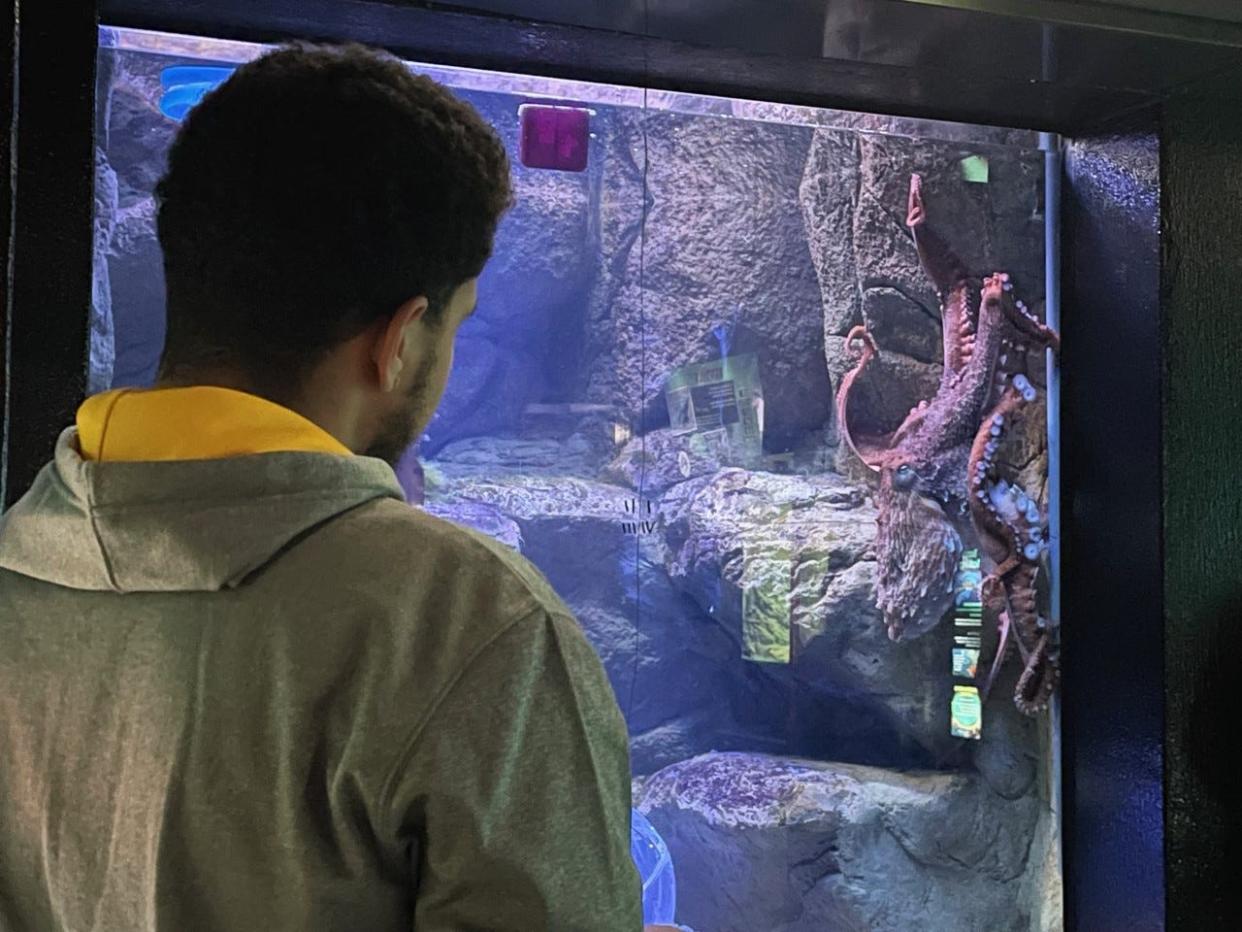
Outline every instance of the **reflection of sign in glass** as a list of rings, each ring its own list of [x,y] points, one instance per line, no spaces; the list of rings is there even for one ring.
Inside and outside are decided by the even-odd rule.
[[[956,737],[977,740],[981,738],[982,724],[982,704],[979,690],[972,686],[955,685],[951,708],[951,734]]]
[[[756,466],[762,458],[763,400],[757,355],[746,354],[682,367],[671,372],[665,387],[670,426],[675,433],[692,435],[686,444],[691,452],[702,457],[713,458],[722,464]]]

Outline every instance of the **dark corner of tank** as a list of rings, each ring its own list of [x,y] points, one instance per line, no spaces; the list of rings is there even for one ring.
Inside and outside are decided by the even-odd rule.
[[[462,328],[446,396],[411,459],[410,495],[430,511],[494,535],[532,559],[575,613],[603,661],[631,731],[636,857],[664,898],[647,915],[699,930],[1051,930],[1061,928],[1056,732],[1055,457],[1049,455],[1048,393],[1056,379],[1054,295],[1046,295],[1045,153],[1033,133],[946,124],[439,68],[434,71],[494,124],[511,153],[517,197],[480,284],[479,311]],[[205,42],[196,55],[102,47],[91,385],[149,385],[164,335],[153,190],[178,122],[169,112],[170,66],[214,64]]]

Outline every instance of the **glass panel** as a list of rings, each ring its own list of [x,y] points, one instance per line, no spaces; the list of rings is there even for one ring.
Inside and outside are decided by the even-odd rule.
[[[480,310],[462,329],[449,390],[425,436],[398,469],[412,500],[516,546],[552,580],[600,653],[630,728],[635,785],[634,855],[647,880],[648,916],[707,931],[1060,928],[1055,719],[1014,705],[1042,706],[1041,680],[1055,651],[1047,514],[1057,506],[1050,487],[1044,319],[1047,206],[1039,136],[1022,132],[415,64],[468,98],[498,130],[512,153],[517,199],[481,284]],[[180,115],[227,69],[262,52],[258,45],[105,28],[101,33],[101,188],[92,387],[151,384],[161,347],[164,309],[151,194]],[[1010,660],[991,676],[1003,632]],[[1008,274],[980,301],[985,275]]]
[[[1049,718],[1021,714],[1013,699],[1022,651],[1032,650],[1046,629],[1047,433],[1044,354],[1037,337],[1045,300],[1043,153],[990,134],[897,135],[881,117],[859,115],[852,126],[751,119],[753,103],[736,113],[649,113],[649,191],[643,325],[648,353],[644,401],[668,411],[646,434],[646,498],[657,502],[655,553],[672,585],[695,603],[675,624],[643,619],[645,661],[694,644],[716,678],[678,677],[660,693],[667,721],[693,735],[657,773],[641,774],[637,804],[668,844],[678,876],[678,918],[698,929],[864,929],[1057,927],[1060,920]],[[1017,534],[1018,562],[999,588],[1022,644],[983,700],[997,641],[1000,605],[979,593]],[[1011,373],[1030,399],[1011,412],[997,372]],[[1008,272],[987,310],[979,306],[982,276]],[[833,400],[843,383],[848,385],[845,413],[858,454],[848,446]],[[910,224],[911,186],[918,184],[915,223],[928,268],[923,268]],[[697,718],[697,696],[717,696]],[[868,340],[876,355],[857,371]],[[946,376],[945,330],[953,356]]]

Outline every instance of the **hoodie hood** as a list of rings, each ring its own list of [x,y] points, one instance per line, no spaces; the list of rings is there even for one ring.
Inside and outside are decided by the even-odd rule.
[[[53,461],[40,472],[29,492],[0,519],[0,568],[40,580],[79,590],[130,592],[216,591],[235,587],[275,558],[285,548],[332,518],[379,498],[405,499],[391,467],[379,459],[314,452],[275,452],[225,458],[159,462],[89,462],[80,455],[75,427],[60,436]]]

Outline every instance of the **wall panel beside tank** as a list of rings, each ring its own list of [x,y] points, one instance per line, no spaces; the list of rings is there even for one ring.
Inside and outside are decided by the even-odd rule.
[[[1154,114],[1145,114],[1124,132],[1072,140],[1067,148],[1064,180],[1063,281],[1062,480],[1066,495],[1063,511],[1062,547],[1065,660],[1063,751],[1064,757],[1066,899],[1071,929],[1156,931],[1164,928],[1164,701],[1156,685],[1163,679],[1161,514],[1160,153]]]
[[[21,4],[17,83],[17,130],[12,151],[12,242],[6,294],[8,343],[5,502],[16,501],[51,455],[58,434],[68,425],[85,393],[92,281],[94,156],[96,24],[94,3],[73,4],[69,13],[45,2]]]
[[[1237,300],[1242,290],[1242,182],[1238,170],[1242,139],[1232,106],[1191,96],[1171,101],[1164,113],[1164,193],[1166,217],[1165,327],[1166,331],[1164,435],[1166,656],[1165,693],[1168,709],[1168,860],[1171,930],[1236,930],[1239,913],[1237,869],[1242,860],[1242,811],[1232,750],[1242,712],[1237,685],[1242,636],[1242,576],[1236,556],[1242,545],[1242,494],[1234,467],[1242,458],[1242,433],[1236,426],[1242,410],[1242,317]]]

